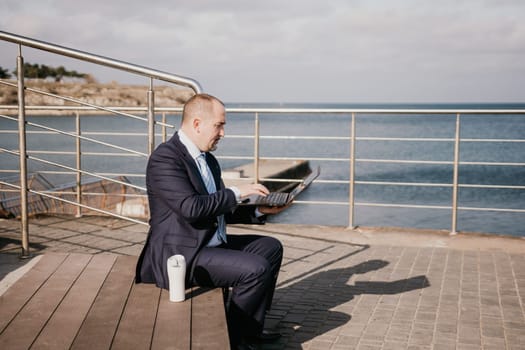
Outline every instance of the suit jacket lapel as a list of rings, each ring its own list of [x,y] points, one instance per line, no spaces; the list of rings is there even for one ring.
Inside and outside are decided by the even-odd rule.
[[[199,193],[204,194],[208,194],[208,192],[197,165],[194,159],[189,153],[184,145],[180,141],[178,134],[177,133],[172,137],[172,141],[177,148],[181,151],[181,154],[186,164],[189,174],[190,179],[194,184]]]

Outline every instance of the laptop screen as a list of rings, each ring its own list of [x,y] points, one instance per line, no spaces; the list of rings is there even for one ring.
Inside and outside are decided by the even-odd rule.
[[[297,186],[290,192],[290,195],[294,197],[295,196],[301,192],[304,188],[308,186],[312,183],[314,179],[318,177],[320,172],[320,167],[318,167],[313,171]]]

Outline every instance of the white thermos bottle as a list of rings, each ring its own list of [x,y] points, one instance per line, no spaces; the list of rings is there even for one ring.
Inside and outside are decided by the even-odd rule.
[[[169,282],[169,297],[170,301],[175,302],[180,302],[185,300],[185,282],[186,264],[185,259],[183,255],[174,255],[167,259],[167,267]]]

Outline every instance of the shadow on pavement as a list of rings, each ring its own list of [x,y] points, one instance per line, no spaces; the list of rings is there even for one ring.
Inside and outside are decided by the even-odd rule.
[[[369,260],[352,267],[335,269],[318,272],[292,284],[276,291],[276,301],[267,318],[278,321],[278,328],[283,335],[283,339],[279,343],[286,343],[286,349],[302,349],[301,344],[347,323],[351,320],[352,316],[346,313],[331,310],[354,299],[354,297],[363,294],[387,295],[404,293],[413,290],[425,288],[430,286],[428,279],[423,275],[390,282],[376,281],[357,281],[352,285],[348,284],[348,280],[355,274],[361,274],[380,269],[388,265],[388,261],[380,260]],[[278,344],[272,344],[271,349],[279,348]]]

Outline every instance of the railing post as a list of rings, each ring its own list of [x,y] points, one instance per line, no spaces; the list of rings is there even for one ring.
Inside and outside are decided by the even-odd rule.
[[[81,149],[81,138],[80,140],[81,132],[80,115],[78,111],[75,112],[76,132],[76,170],[77,168],[76,175],[76,198],[77,202],[76,211],[77,209],[76,217],[82,217],[82,207],[79,205],[82,204],[82,181],[81,164],[82,166],[81,157],[82,154]]]
[[[163,112],[162,115],[162,122],[163,124],[161,129],[162,131],[162,142],[166,142],[167,136],[166,119],[166,112]]]
[[[451,230],[450,235],[454,235],[457,234],[457,218],[458,196],[458,189],[459,167],[460,139],[460,114],[457,112],[456,119],[455,139],[454,154],[453,177],[452,209],[452,217]]]
[[[151,155],[155,148],[155,125],[154,102],[153,79],[154,78],[150,78],[150,86],[147,95],[148,122],[148,154]]]
[[[256,111],[255,116],[254,145],[254,173],[255,183],[259,183],[259,177],[260,179],[259,170],[259,162],[260,158],[259,149],[259,132],[260,134],[259,127],[259,115]]]
[[[28,210],[28,193],[27,170],[26,134],[25,104],[24,77],[24,60],[22,54],[22,46],[19,44],[19,54],[17,58],[18,99],[18,122],[19,144],[20,174],[20,193],[21,215],[21,233],[22,247],[21,258],[30,258],[29,243]]]
[[[350,151],[350,167],[349,190],[349,228],[354,230],[355,226],[354,222],[355,204],[355,196],[354,192],[355,182],[355,157],[356,151],[355,153],[356,145],[356,127],[355,114],[353,111],[351,119],[351,128]]]

